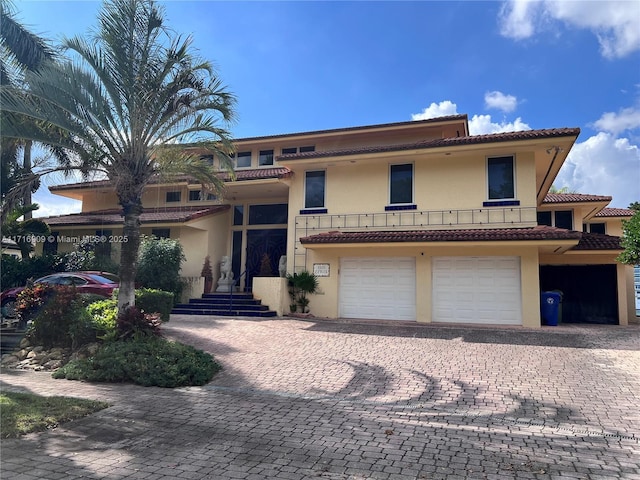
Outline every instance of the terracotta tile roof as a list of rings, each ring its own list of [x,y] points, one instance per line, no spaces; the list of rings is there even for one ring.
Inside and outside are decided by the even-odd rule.
[[[271,168],[267,168],[240,170],[236,170],[236,181],[243,181],[259,179],[282,178],[286,178],[292,175],[291,170],[286,167],[275,167]],[[49,191],[56,191],[77,189],[86,188],[109,187],[113,184],[108,180],[101,180],[97,181],[81,182],[71,184],[55,185],[49,187]],[[199,183],[190,176],[177,176],[172,181],[180,182]],[[149,184],[169,183],[166,179],[155,178],[150,181]],[[222,171],[219,175],[225,182],[230,180],[229,174]]]
[[[142,224],[155,223],[181,223],[205,216],[215,214],[229,209],[230,205],[217,205],[213,206],[194,206],[172,207],[152,209],[148,208],[143,210],[140,219]],[[100,211],[77,213],[73,214],[39,218],[47,223],[50,227],[65,226],[98,225],[123,224],[123,219],[120,208]]]
[[[594,233],[582,233],[582,236],[578,244],[570,250],[622,250],[621,241],[620,237]]]
[[[578,240],[582,237],[580,232],[545,226],[526,228],[482,229],[448,230],[391,231],[351,232],[345,232],[333,231],[302,238],[300,240],[302,244],[333,244],[350,243],[439,242],[493,241],[555,240]]]
[[[278,157],[278,160],[287,160],[311,158],[317,158],[352,155],[367,153],[379,153],[397,151],[467,145],[504,142],[518,140],[525,140],[573,136],[577,136],[580,132],[580,128],[560,128],[558,129],[550,129],[534,130],[471,136],[434,139],[406,144],[365,147],[328,151],[319,151],[282,155]]]
[[[634,210],[621,208],[604,208],[594,216],[596,217],[630,217],[634,215]]]
[[[317,135],[375,129],[414,125],[455,121],[467,121],[468,117],[466,113],[439,117],[422,120],[416,120],[378,124],[364,126],[346,127],[331,129],[320,130],[283,134],[279,134],[263,136],[249,137],[234,139],[234,142],[252,141],[301,136]]]
[[[605,196],[585,194],[571,193],[548,193],[542,203],[543,204],[566,203],[589,202],[610,202],[613,198],[610,196]]]

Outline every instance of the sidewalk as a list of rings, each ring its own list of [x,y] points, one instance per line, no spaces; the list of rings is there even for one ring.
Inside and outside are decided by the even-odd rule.
[[[105,400],[114,406],[47,432],[2,441],[0,477],[20,480],[93,478],[98,479],[325,479],[592,478],[640,479],[640,419],[637,396],[640,391],[640,328],[566,327],[536,331],[351,323],[294,320],[194,319],[179,316],[166,325],[168,335],[214,353],[225,368],[209,385],[172,390],[113,384],[92,384],[54,379],[42,372],[2,371],[1,388]]]

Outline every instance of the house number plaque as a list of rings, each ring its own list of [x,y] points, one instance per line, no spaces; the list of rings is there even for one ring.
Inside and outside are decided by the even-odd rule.
[[[313,264],[313,274],[317,277],[329,277],[330,275],[330,264],[325,263],[322,263],[318,264]]]

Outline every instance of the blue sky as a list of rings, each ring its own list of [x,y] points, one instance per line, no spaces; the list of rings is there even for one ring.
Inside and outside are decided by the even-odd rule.
[[[238,121],[231,127],[235,138],[392,122],[460,113],[468,113],[472,134],[542,128],[579,127],[583,131],[555,183],[559,187],[566,186],[573,191],[614,196],[611,206],[624,207],[640,198],[640,1],[394,2],[234,2],[174,0],[164,3],[169,26],[178,33],[192,35],[201,56],[217,65],[220,76],[238,98]],[[16,2],[18,18],[32,30],[52,40],[85,33],[95,24],[100,2],[78,1],[27,1]],[[78,211],[79,204],[50,195],[43,187],[34,198],[41,203],[40,216]],[[65,179],[51,178],[47,183],[63,183]]]

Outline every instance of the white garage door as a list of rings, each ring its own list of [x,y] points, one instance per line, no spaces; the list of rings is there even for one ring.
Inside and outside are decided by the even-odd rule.
[[[339,313],[342,318],[383,319],[398,320],[416,320],[415,258],[409,257],[370,258],[359,257],[355,258],[342,258],[340,266],[340,296]]]
[[[494,324],[522,324],[521,310],[520,261],[519,257],[434,257],[432,270],[433,276],[433,322],[448,322]]]

